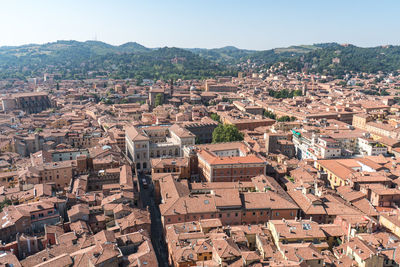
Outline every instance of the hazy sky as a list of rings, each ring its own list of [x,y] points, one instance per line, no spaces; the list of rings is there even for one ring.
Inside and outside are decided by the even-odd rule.
[[[350,43],[361,46],[373,46],[385,44],[400,44],[400,1],[370,0],[320,0],[316,1],[298,0],[287,1],[253,0],[186,0],[176,1],[162,0],[158,1],[144,0],[139,1],[129,0],[67,0],[0,0],[0,45],[17,45],[31,43],[44,43],[59,40],[93,40],[97,35],[97,40],[117,45],[131,41],[135,41],[149,47],[171,46],[212,48],[230,45],[250,49],[267,49],[292,45],[328,42]]]

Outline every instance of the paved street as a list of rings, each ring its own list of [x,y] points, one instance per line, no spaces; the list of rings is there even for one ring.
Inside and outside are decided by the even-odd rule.
[[[146,178],[146,176],[142,174],[139,174],[139,182],[141,190],[141,195],[140,195],[143,207],[145,208],[148,207],[151,214],[151,222],[152,220],[151,229],[152,233],[151,234],[151,238],[154,249],[156,253],[159,264],[159,266],[163,267],[164,266],[168,266],[168,255],[163,235],[161,219],[161,215],[159,209],[154,200],[153,194],[154,190],[153,185],[150,180],[150,178]],[[144,177],[149,185],[148,188],[144,188],[142,180]]]

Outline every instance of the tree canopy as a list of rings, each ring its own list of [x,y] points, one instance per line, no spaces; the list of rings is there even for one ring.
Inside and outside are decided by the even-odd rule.
[[[163,97],[161,93],[160,93],[156,95],[155,100],[155,107],[156,107],[163,104]]]
[[[242,141],[244,137],[243,133],[240,132],[235,125],[229,124],[219,124],[214,130],[212,134],[212,142],[215,143],[225,142]]]
[[[220,117],[218,114],[214,113],[213,112],[210,116],[210,118],[214,120],[215,121],[219,122],[220,123],[221,122]]]
[[[268,118],[273,119],[275,120],[276,118],[276,114],[270,111],[266,110],[264,112],[264,116]]]
[[[0,202],[0,213],[4,208],[4,207],[8,206],[12,204],[11,200],[9,198],[5,197],[3,201]]]
[[[290,117],[285,115],[286,116],[282,116],[277,119],[278,122],[285,122],[294,121],[297,119],[293,116]]]
[[[295,96],[302,96],[302,91],[300,90],[294,90],[290,91],[286,89],[282,89],[284,90],[269,90],[269,95],[275,98],[292,98]]]

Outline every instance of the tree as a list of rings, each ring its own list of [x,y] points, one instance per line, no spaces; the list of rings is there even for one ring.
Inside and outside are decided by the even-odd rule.
[[[293,117],[285,116],[287,115],[283,116],[282,116],[277,119],[278,122],[285,122],[294,121],[296,118],[292,116]]]
[[[212,134],[212,142],[215,143],[225,142],[242,141],[244,137],[243,133],[240,132],[235,125],[229,124],[219,124],[214,130]]]
[[[383,96],[387,96],[391,94],[386,91],[387,90],[382,90],[380,95]]]
[[[264,112],[264,116],[268,118],[273,119],[275,120],[276,118],[276,114],[273,113],[273,112],[266,110]]]
[[[113,104],[113,101],[111,99],[105,98],[107,99],[102,99],[102,101],[100,101],[107,105],[109,105]]]
[[[270,90],[268,91],[269,95],[275,98],[279,98],[277,99],[284,98],[293,98],[293,96],[300,96],[302,95],[302,91],[300,90],[294,90],[290,91],[287,89],[283,89],[281,90],[276,91],[274,90]]]
[[[140,75],[139,74],[136,78],[136,85],[139,86],[143,83],[143,77]]]
[[[160,93],[156,95],[155,100],[155,107],[156,107],[163,104],[163,99],[162,99],[163,97],[161,93]]]
[[[218,114],[214,113],[213,112],[210,116],[211,120],[212,118],[213,120],[218,122],[221,123],[220,116]]]
[[[89,94],[94,98],[94,102],[97,103],[100,101],[100,97],[96,94],[94,93]]]
[[[6,196],[2,202],[0,202],[0,213],[3,209],[3,208],[12,204],[11,200],[8,198]]]
[[[302,96],[302,90],[298,89],[299,90],[295,90],[293,93],[293,96]]]

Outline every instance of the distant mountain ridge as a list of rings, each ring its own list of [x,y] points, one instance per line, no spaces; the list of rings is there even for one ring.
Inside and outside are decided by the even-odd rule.
[[[75,49],[96,54],[119,53],[127,53],[144,52],[152,50],[145,47],[135,42],[130,42],[123,44],[119,46],[114,46],[103,42],[97,41],[89,41],[81,42],[72,40],[68,41],[61,40],[61,41],[43,44],[30,44],[19,46],[4,46],[0,47],[0,54],[8,53],[17,56],[25,55],[23,53],[28,53],[32,56],[35,52],[43,54],[65,50],[67,51],[70,50]]]
[[[400,46],[383,46],[367,48],[357,47],[353,45],[342,45],[335,43],[327,43],[308,45],[300,45],[260,51],[242,49],[232,46],[211,49],[197,48],[148,48],[136,42],[130,42],[117,46],[98,41],[88,41],[82,42],[72,40],[40,44],[30,44],[19,46],[0,46],[0,78],[19,78],[36,77],[46,73],[56,73],[60,79],[80,79],[92,77],[103,76],[118,78],[145,78],[158,79],[181,78],[196,78],[200,79],[220,75],[233,75],[249,62],[261,68],[266,68],[279,62],[287,62],[287,68],[299,71],[307,71],[337,75],[341,75],[350,71],[379,72],[377,71],[392,72],[400,69]]]
[[[187,78],[201,79],[218,75],[234,75],[236,72],[225,66],[209,60],[184,49],[167,47],[155,49],[147,48],[135,42],[131,42],[118,46],[114,46],[103,42],[95,41],[80,42],[76,41],[58,41],[39,45],[33,44],[20,46],[6,47],[0,47],[0,78],[17,78],[22,79],[40,76],[44,73],[52,73],[61,79],[82,79],[103,76],[123,79],[128,78],[135,78],[140,80],[146,78],[154,79]]]

